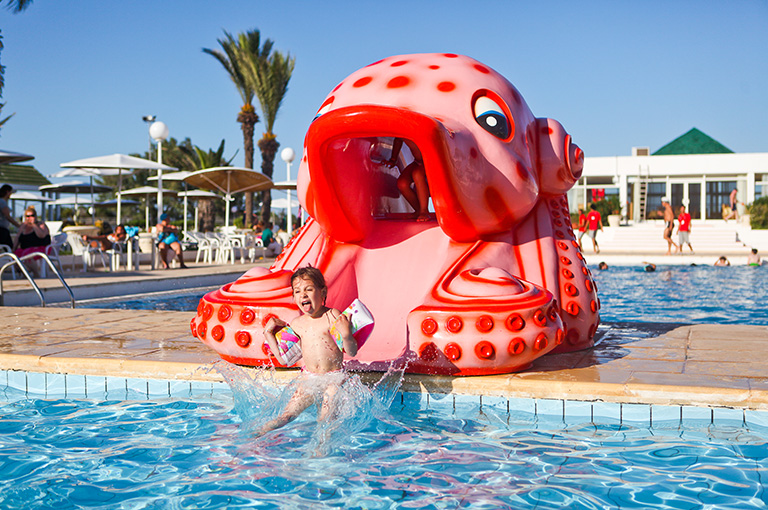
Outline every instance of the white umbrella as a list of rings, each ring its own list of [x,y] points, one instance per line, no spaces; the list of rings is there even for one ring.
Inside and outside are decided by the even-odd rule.
[[[53,200],[52,199],[41,195],[26,191],[16,191],[11,194],[10,199],[15,200],[33,201],[46,202]]]
[[[225,227],[229,227],[230,205],[233,193],[268,190],[274,187],[272,180],[260,172],[251,169],[236,167],[215,167],[197,171],[192,173],[183,180],[196,187],[211,190],[217,190],[225,194],[225,199],[228,203],[225,207]]]
[[[176,170],[176,168],[165,165],[141,158],[120,154],[113,154],[111,155],[87,158],[60,164],[62,168],[110,169],[115,169],[118,171],[117,210],[117,219],[118,225],[121,221],[121,206],[120,202],[122,185],[122,170],[154,169],[160,172],[167,170]]]
[[[12,200],[20,200],[24,202],[24,210],[27,206],[27,202],[41,202],[41,209],[43,209],[43,218],[45,215],[45,203],[50,201],[53,199],[38,194],[26,191],[14,191],[9,198]]]
[[[82,176],[89,177],[89,181],[91,186],[91,199],[94,200],[93,181],[93,176],[104,175],[118,175],[119,171],[118,169],[104,169],[106,170],[87,168],[67,168],[51,175],[48,177],[57,178],[62,178],[76,176]],[[95,223],[95,216],[92,210],[92,219]]]
[[[158,187],[144,186],[142,187],[136,188],[124,191],[121,195],[145,195],[147,199],[146,204],[145,218],[146,226],[145,228],[148,233],[150,229],[149,224],[149,196],[158,194]],[[178,192],[164,188],[162,191],[163,195],[170,195],[174,196]]]
[[[224,198],[217,194],[209,191],[201,190],[189,190],[189,191],[178,192],[178,196],[183,196],[184,198],[185,209],[184,226],[184,230],[187,231],[187,199],[190,198],[194,199],[215,198]],[[198,219],[199,215],[198,212],[197,199],[195,202],[195,225],[194,230],[198,232]]]
[[[34,156],[29,155],[15,152],[0,150],[0,163],[4,164],[11,163],[27,161],[34,159]]]
[[[51,201],[50,205],[58,206],[59,205],[90,205],[94,204],[93,199],[90,199],[86,196],[77,196],[73,197],[65,197],[56,199]]]
[[[288,209],[289,205],[289,202],[287,198],[279,198],[271,200],[271,207],[275,209]],[[291,201],[290,204],[291,209],[299,210],[300,204],[294,201]]]
[[[191,172],[185,171],[179,171],[163,175],[162,178],[164,180],[179,181],[183,181]],[[188,204],[187,195],[184,195],[183,192],[178,195],[184,197],[183,208],[183,221],[184,231],[188,230],[187,229]],[[158,181],[160,177],[154,176],[156,177],[149,177],[148,180],[153,181]],[[184,190],[186,193],[188,186],[187,182],[184,182]]]

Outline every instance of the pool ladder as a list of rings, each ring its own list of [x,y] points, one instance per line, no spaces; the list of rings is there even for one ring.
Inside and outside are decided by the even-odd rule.
[[[71,302],[71,308],[75,309],[75,299],[72,291],[60,273],[47,255],[39,252],[35,252],[24,256],[20,258],[12,253],[0,253],[0,263],[4,263],[0,268],[0,306],[4,306],[3,279],[3,274],[7,268],[11,267],[18,268],[29,282],[40,299],[42,308],[46,306],[45,299],[39,287],[24,265],[23,261],[34,258],[41,258],[48,266],[58,278],[64,288],[69,294]],[[9,258],[11,261],[4,261]]]

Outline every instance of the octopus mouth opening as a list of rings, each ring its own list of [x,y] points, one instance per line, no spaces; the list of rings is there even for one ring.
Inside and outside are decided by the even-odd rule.
[[[378,220],[428,221],[435,218],[441,211],[439,204],[432,205],[430,189],[432,185],[445,188],[445,176],[450,175],[453,165],[446,142],[447,132],[441,123],[432,117],[400,108],[371,105],[360,105],[331,111],[315,120],[308,131],[306,142],[310,175],[313,188],[312,198],[316,208],[314,217],[337,239],[348,242],[364,239]]]
[[[434,207],[431,200],[424,162],[421,152],[415,142],[407,138],[389,137],[376,137],[362,142],[369,144],[367,161],[365,165],[370,173],[372,186],[371,216],[375,219],[410,219],[425,220],[434,216]]]

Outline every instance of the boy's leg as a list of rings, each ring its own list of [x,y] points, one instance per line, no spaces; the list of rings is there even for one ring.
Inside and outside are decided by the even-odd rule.
[[[429,190],[424,167],[413,162],[410,167],[413,167],[412,176],[419,204],[417,211],[418,214],[417,221],[425,221],[429,219],[428,200],[429,202]]]
[[[258,434],[261,435],[285,425],[296,418],[308,407],[312,404],[313,398],[311,394],[307,394],[301,387],[296,390],[280,416],[266,423],[260,430]]]
[[[403,170],[397,180],[397,188],[417,214],[419,211],[419,198],[412,188],[410,183],[413,183],[412,169],[412,165],[410,165]]]

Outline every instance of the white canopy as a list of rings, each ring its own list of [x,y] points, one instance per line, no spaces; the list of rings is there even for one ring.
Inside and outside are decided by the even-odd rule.
[[[0,150],[0,163],[4,164],[11,163],[27,161],[34,159],[34,157],[26,154],[8,151]]]
[[[160,175],[163,170],[176,170],[176,168],[166,165],[141,158],[126,155],[117,153],[111,155],[87,158],[77,160],[60,164],[61,168],[76,168],[93,170],[98,169],[104,170],[109,169],[117,170],[118,180],[117,201],[117,219],[118,225],[121,221],[121,203],[120,203],[122,184],[122,171],[145,169],[157,170]],[[100,175],[115,175],[104,173]]]

